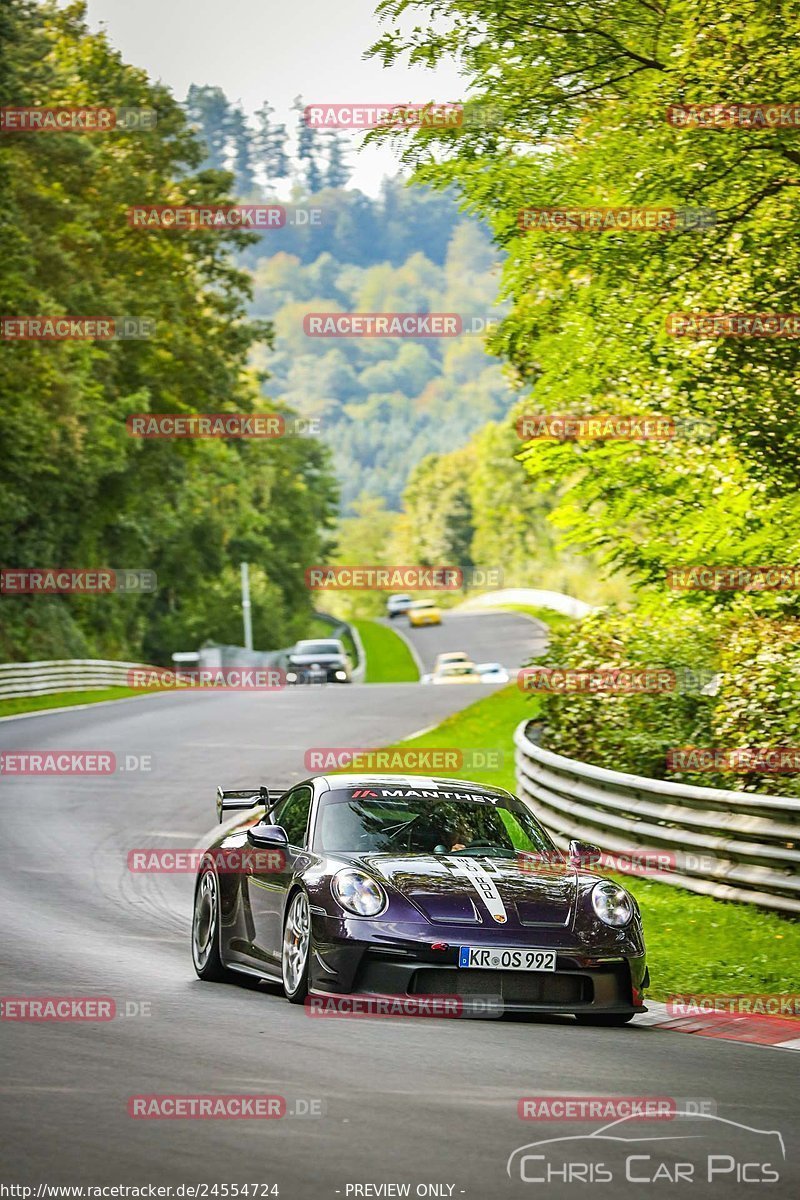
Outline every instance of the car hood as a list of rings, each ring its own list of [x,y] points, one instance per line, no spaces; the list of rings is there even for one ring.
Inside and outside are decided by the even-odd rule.
[[[535,859],[432,855],[397,856],[377,853],[360,855],[358,859],[369,871],[405,896],[424,916],[434,923],[482,924],[497,928],[526,928],[531,926],[570,927],[574,920],[578,878],[575,869],[566,863],[541,863]]]

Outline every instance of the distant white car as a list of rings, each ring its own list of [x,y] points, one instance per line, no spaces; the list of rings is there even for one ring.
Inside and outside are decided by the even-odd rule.
[[[476,665],[476,669],[481,678],[481,682],[488,683],[508,683],[510,680],[510,675],[506,668],[500,663],[482,663]]]
[[[391,619],[406,613],[413,602],[411,596],[404,594],[392,594],[387,598],[386,610],[387,616]]]

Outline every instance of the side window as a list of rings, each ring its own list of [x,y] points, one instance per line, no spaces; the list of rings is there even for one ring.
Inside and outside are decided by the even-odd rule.
[[[304,847],[306,842],[306,833],[312,797],[311,788],[303,787],[294,791],[282,802],[273,815],[273,821],[285,829],[290,846]]]

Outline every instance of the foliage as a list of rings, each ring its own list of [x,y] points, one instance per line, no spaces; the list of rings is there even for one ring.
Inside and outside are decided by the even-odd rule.
[[[248,277],[232,260],[232,249],[246,245],[247,234],[141,231],[128,228],[125,210],[133,203],[229,202],[230,176],[201,168],[204,154],[172,96],[111,50],[104,35],[88,32],[82,3],[37,5],[15,0],[3,8],[6,56],[0,104],[108,105],[158,110],[158,126],[148,132],[45,133],[5,132],[2,143],[2,311],[7,314],[136,315],[155,322],[153,337],[126,341],[7,341],[0,357],[0,410],[4,471],[0,492],[0,562],[7,566],[144,567],[157,572],[158,592],[145,595],[4,598],[4,658],[81,655],[162,660],[209,637],[225,642],[240,638],[238,561],[252,562],[253,620],[257,643],[264,648],[287,644],[310,609],[302,567],[319,556],[335,498],[324,449],[311,439],[287,438],[267,442],[145,441],[128,436],[124,420],[131,412],[255,412],[267,407],[247,359],[253,345],[270,341],[269,324],[247,319]]]
[[[622,668],[675,671],[678,687],[656,694],[600,692],[542,692],[546,747],[558,753],[618,770],[660,778],[667,777],[666,755],[671,748],[710,744],[714,698],[701,692],[718,668],[718,649],[698,610],[675,603],[662,611],[621,613],[613,609],[599,610],[566,627],[554,630],[546,653],[535,660],[535,665],[573,670]]]
[[[413,62],[436,63],[443,55],[458,54],[476,103],[492,104],[496,123],[451,130],[429,127],[409,136],[394,129],[379,136],[408,138],[405,160],[416,164],[421,182],[460,189],[466,206],[490,222],[497,243],[507,251],[504,290],[514,304],[493,343],[532,388],[535,411],[665,413],[680,418],[700,416],[710,423],[711,437],[691,433],[666,445],[532,443],[522,458],[534,481],[566,485],[556,518],[577,544],[596,549],[643,584],[663,585],[665,568],[694,561],[794,562],[798,551],[798,341],[784,338],[676,338],[666,335],[664,318],[671,312],[791,312],[800,309],[798,241],[790,237],[800,158],[791,129],[676,129],[665,120],[668,104],[791,99],[800,59],[799,13],[784,2],[766,8],[757,0],[734,0],[716,18],[692,1],[610,0],[600,8],[587,0],[545,0],[532,11],[518,0],[498,6],[488,0],[386,0],[380,8],[392,27],[374,48],[386,64],[406,56]],[[517,214],[527,206],[627,205],[711,210],[718,219],[708,228],[665,233],[558,233],[520,229]],[[400,18],[435,11],[439,19],[408,35]]]
[[[669,568],[698,564],[794,565],[800,556],[799,461],[800,344],[796,337],[673,337],[667,332],[669,314],[800,312],[800,243],[795,235],[800,156],[793,127],[679,128],[667,119],[668,105],[774,103],[792,106],[800,57],[800,13],[786,1],[734,0],[716,13],[691,0],[607,0],[543,0],[532,8],[518,0],[385,0],[379,7],[389,26],[372,51],[387,65],[404,58],[431,66],[445,57],[457,57],[474,106],[491,106],[493,121],[454,129],[378,130],[372,138],[399,138],[421,184],[459,191],[464,208],[490,223],[496,245],[505,252],[502,293],[512,307],[488,347],[504,357],[529,395],[515,413],[665,414],[677,421],[677,436],[662,442],[529,441],[517,455],[534,487],[552,504],[548,519],[566,544],[625,574],[640,592],[635,614],[607,613],[582,624],[559,648],[576,665],[644,661],[721,668],[722,683],[716,697],[566,697],[547,700],[553,746],[613,767],[664,774],[663,752],[671,745],[788,745],[796,736],[800,706],[793,677],[799,592],[690,592],[678,598],[665,585]],[[660,232],[525,229],[523,209],[634,206],[709,213],[711,221]],[[738,788],[798,792],[797,777],[725,774],[694,779]]]
[[[451,234],[441,267],[418,251],[396,266],[385,260],[363,268],[325,254],[306,266],[294,255],[276,254],[257,263],[253,314],[275,323],[275,351],[257,350],[253,361],[270,374],[270,392],[307,416],[320,417],[323,438],[333,446],[346,512],[361,492],[382,496],[390,508],[397,509],[410,471],[427,453],[447,451],[463,443],[488,420],[507,414],[515,399],[497,361],[486,354],[482,335],[465,333],[455,338],[314,338],[304,332],[303,319],[308,312],[456,312],[466,320],[489,317],[495,310],[494,257],[486,238],[478,227],[464,223]],[[511,463],[505,469],[522,473]]]
[[[713,621],[698,607],[676,599],[660,606],[643,604],[628,614],[611,608],[590,614],[579,622],[556,628],[546,654],[535,660],[536,665],[575,668],[664,668],[676,672],[676,689],[659,694],[568,693],[544,695],[545,745],[554,751],[604,767],[702,786],[800,796],[800,778],[797,773],[733,769],[723,758],[717,770],[678,770],[668,762],[668,751],[692,748],[724,751],[800,745],[800,623],[756,620],[746,608],[719,611]]]

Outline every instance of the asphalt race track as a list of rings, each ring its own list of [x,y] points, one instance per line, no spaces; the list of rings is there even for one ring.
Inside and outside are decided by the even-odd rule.
[[[476,663],[493,661],[500,662],[509,669],[516,670],[530,657],[541,653],[547,643],[547,630],[543,624],[520,613],[502,612],[487,614],[463,613],[444,610],[442,625],[410,628],[406,617],[400,616],[386,623],[411,643],[426,671],[432,670],[437,655],[449,651],[466,651]]]
[[[110,996],[121,1014],[106,1023],[2,1022],[3,1179],[24,1184],[276,1184],[285,1200],[404,1194],[385,1190],[353,1191],[353,1185],[411,1184],[410,1194],[489,1200],[494,1197],[583,1195],[582,1184],[544,1186],[508,1177],[505,1163],[513,1150],[535,1140],[587,1134],[599,1124],[535,1124],[516,1115],[519,1097],[546,1095],[643,1095],[710,1100],[726,1120],[785,1135],[787,1156],[778,1185],[735,1185],[730,1176],[690,1185],[597,1182],[591,1194],[602,1197],[797,1195],[796,1116],[786,1106],[796,1081],[797,1061],[792,1053],[643,1028],[591,1029],[564,1019],[485,1020],[312,1018],[268,986],[205,985],[195,978],[189,948],[192,876],[130,873],[125,864],[133,847],[190,847],[214,828],[214,785],[287,784],[304,775],[303,752],[310,746],[377,745],[429,725],[475,698],[473,689],[354,685],[266,694],[168,695],[0,723],[3,750],[96,749],[152,758],[150,772],[130,770],[105,778],[3,778],[0,888],[4,927],[3,996]],[[285,1097],[291,1114],[279,1120],[135,1120],[126,1115],[129,1095],[266,1093]],[[655,1161],[681,1162],[687,1154],[681,1142],[637,1146],[639,1180]],[[754,1137],[734,1126],[714,1125],[713,1151],[724,1156]],[[623,1173],[621,1143],[605,1142],[601,1158]],[[645,1124],[643,1136],[669,1136],[671,1123]]]

